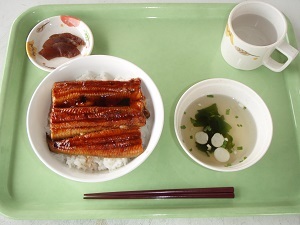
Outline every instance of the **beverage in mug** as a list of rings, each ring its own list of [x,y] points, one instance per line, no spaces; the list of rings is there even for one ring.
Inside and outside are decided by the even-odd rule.
[[[286,68],[298,54],[298,50],[288,44],[286,40],[287,24],[284,15],[276,8],[268,4],[263,2],[248,1],[239,4],[233,8],[229,16],[221,44],[221,49],[222,55],[226,62],[235,68],[243,70],[250,70],[255,69],[263,65],[275,72],[280,72]],[[271,55],[276,49],[287,57],[287,61],[283,63],[278,62],[271,58]]]

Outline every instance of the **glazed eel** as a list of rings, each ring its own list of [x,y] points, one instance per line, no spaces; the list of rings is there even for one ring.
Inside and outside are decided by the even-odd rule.
[[[48,145],[51,151],[56,153],[60,153],[78,155],[82,155],[97,156],[109,158],[118,158],[135,157],[141,154],[143,150],[140,129],[112,129],[99,131],[73,137],[61,140],[55,141],[51,139],[47,136]]]
[[[105,157],[135,157],[143,152],[141,135],[139,128],[146,124],[146,120],[150,115],[146,107],[145,98],[141,89],[141,80],[138,78],[127,81],[64,81],[54,83],[52,90],[52,103],[49,117],[50,131],[50,135],[47,135],[47,142],[51,151],[58,153],[91,155]]]

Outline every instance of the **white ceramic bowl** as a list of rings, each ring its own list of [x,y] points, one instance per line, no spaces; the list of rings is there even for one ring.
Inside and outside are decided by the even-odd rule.
[[[40,22],[32,29],[27,38],[26,43],[26,52],[30,60],[34,65],[43,70],[48,72],[52,71],[59,66],[73,59],[78,58],[84,56],[90,55],[93,49],[94,41],[92,33],[90,29],[84,22],[77,18],[71,16],[63,15],[48,18]],[[42,49],[45,42],[51,35],[60,33],[70,33],[79,37],[85,41],[85,46],[78,47],[81,54],[75,57],[71,58],[60,57],[48,60],[41,56],[38,52]]]
[[[44,78],[35,91],[29,105],[27,115],[27,131],[30,143],[34,151],[40,160],[49,168],[56,173],[66,178],[77,181],[86,182],[102,182],[120,177],[132,171],[145,161],[154,149],[160,137],[162,131],[164,119],[164,112],[162,100],[158,89],[155,84],[149,76],[137,66],[125,60],[113,56],[95,55],[75,59],[59,67]],[[51,100],[51,90],[53,83],[57,81],[74,80],[78,79],[82,75],[88,73],[86,72],[99,74],[104,72],[108,74],[112,79],[116,77],[127,79],[139,77],[142,81],[141,87],[147,102],[147,107],[151,116],[147,120],[148,132],[145,141],[145,151],[126,165],[120,168],[110,172],[106,171],[92,173],[84,172],[74,168],[70,168],[65,164],[57,160],[49,150],[46,141],[46,135],[45,135]]]
[[[253,165],[262,158],[268,149],[271,142],[273,131],[272,119],[269,111],[266,105],[259,95],[247,86],[239,82],[232,80],[220,78],[215,78],[202,81],[189,88],[181,97],[176,107],[174,119],[175,130],[179,143],[187,154],[197,163],[207,168],[218,171],[237,171],[245,169]],[[201,131],[204,127],[194,127],[189,119],[194,117],[198,109],[205,108],[218,100],[211,98],[220,95],[229,97],[233,101],[234,105],[228,106],[217,103],[219,114],[223,115],[226,121],[232,127],[229,133],[233,138],[235,146],[228,162],[221,162],[217,161],[212,153],[209,158],[206,153],[199,150],[196,146],[194,137],[195,133]],[[234,114],[240,111],[241,108],[247,110],[251,117],[243,120],[242,116]],[[195,108],[191,111],[187,112],[187,108],[193,103]],[[241,136],[244,135],[245,139]]]

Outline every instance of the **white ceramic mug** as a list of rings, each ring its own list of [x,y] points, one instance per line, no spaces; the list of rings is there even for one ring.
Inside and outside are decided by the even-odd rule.
[[[263,2],[253,1],[246,1],[235,6],[230,13],[221,44],[221,50],[223,57],[227,63],[235,68],[245,70],[253,70],[263,65],[275,72],[279,72],[285,69],[298,54],[298,50],[288,44],[286,40],[287,28],[287,23],[283,14],[273,6]],[[270,56],[276,49],[287,57],[286,62],[282,63],[276,61]]]

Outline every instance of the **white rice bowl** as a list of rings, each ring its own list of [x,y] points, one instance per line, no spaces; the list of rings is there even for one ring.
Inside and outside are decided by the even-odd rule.
[[[125,60],[113,56],[97,55],[93,55],[73,60],[59,67],[48,75],[40,84],[35,91],[29,105],[27,115],[27,131],[30,143],[34,151],[40,160],[50,169],[59,175],[72,180],[84,182],[100,182],[118,178],[132,171],[145,161],[154,149],[160,137],[162,131],[164,118],[163,103],[159,92],[155,84],[147,74],[135,65]],[[53,83],[57,81],[76,80],[128,80],[132,78],[140,78],[142,81],[141,88],[146,98],[147,108],[150,113],[150,118],[147,119],[147,124],[141,129],[144,152],[139,156],[133,159],[123,158],[105,158],[90,156],[57,154],[50,151],[46,142],[46,132],[49,132],[48,124],[48,119],[51,102],[51,90]]]

